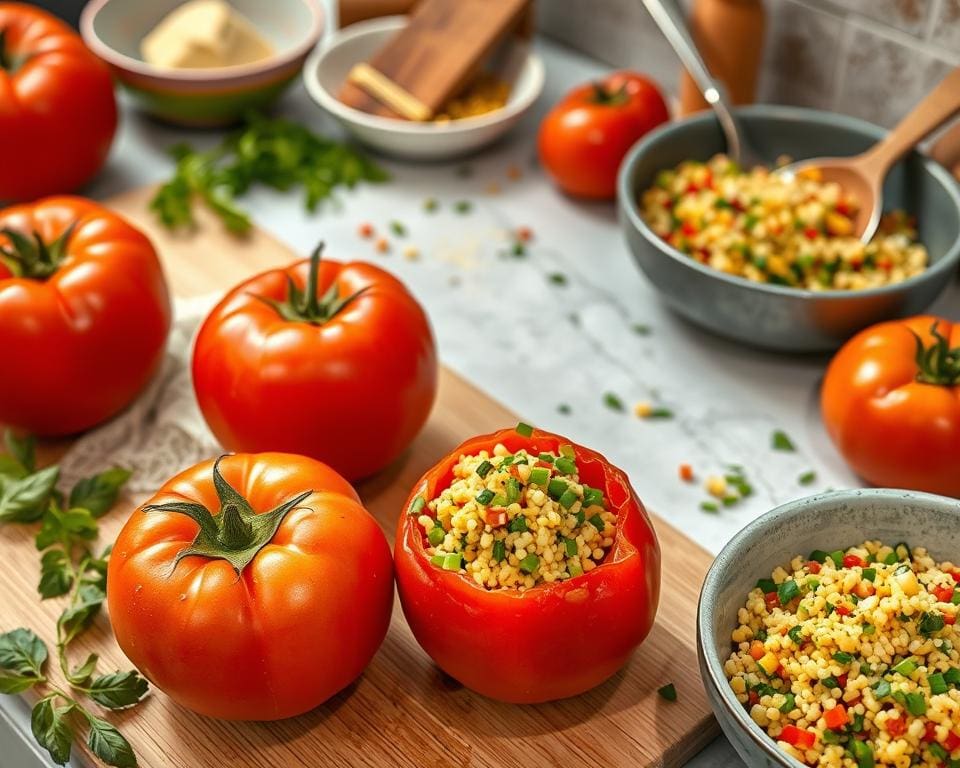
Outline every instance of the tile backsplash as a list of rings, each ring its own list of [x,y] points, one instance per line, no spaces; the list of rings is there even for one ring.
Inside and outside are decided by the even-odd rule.
[[[954,66],[960,65],[960,0],[766,0],[767,32],[758,98],[762,101],[793,104],[837,110],[891,127]],[[676,92],[680,66],[639,0],[538,0],[539,27],[547,34],[618,67],[631,67],[650,73],[669,91]]]

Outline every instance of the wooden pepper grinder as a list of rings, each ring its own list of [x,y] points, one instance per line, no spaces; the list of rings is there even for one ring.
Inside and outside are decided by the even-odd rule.
[[[745,104],[754,101],[762,54],[765,26],[765,11],[761,0],[694,0],[689,23],[692,34],[711,73],[725,85],[733,104]],[[685,70],[682,74],[680,89],[680,107],[682,116],[708,107],[697,86]]]

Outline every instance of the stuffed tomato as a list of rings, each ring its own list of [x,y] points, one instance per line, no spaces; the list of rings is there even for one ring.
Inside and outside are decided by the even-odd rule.
[[[393,602],[392,562],[386,538],[349,483],[328,466],[306,457],[277,453],[231,455],[198,464],[169,480],[148,503],[134,512],[119,535],[108,566],[108,601],[111,624],[122,651],[151,682],[180,704],[202,715],[233,720],[274,720],[298,715],[314,708],[347,686],[362,673],[386,636]]]
[[[553,434],[520,426],[466,441],[425,474],[411,493],[399,522],[394,555],[399,596],[408,623],[421,646],[446,673],[480,694],[511,703],[535,703],[577,695],[605,681],[623,666],[654,625],[660,586],[660,551],[652,523],[624,473],[599,454]]]

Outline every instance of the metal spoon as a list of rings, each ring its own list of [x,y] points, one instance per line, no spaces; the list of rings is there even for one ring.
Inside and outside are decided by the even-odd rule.
[[[700,89],[705,99],[715,112],[727,142],[727,154],[742,167],[749,169],[759,165],[770,165],[753,148],[746,139],[745,134],[729,103],[724,86],[711,75],[690,34],[682,14],[674,0],[642,0],[648,11]]]
[[[882,184],[890,168],[918,143],[960,111],[960,68],[955,68],[887,136],[864,153],[851,157],[827,157],[803,160],[784,167],[778,172],[790,177],[805,169],[819,169],[823,182],[836,182],[844,192],[854,197],[858,204],[853,233],[865,243],[870,241],[878,228],[882,211]]]

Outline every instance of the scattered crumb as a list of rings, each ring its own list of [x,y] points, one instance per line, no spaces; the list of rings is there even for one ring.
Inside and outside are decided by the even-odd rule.
[[[408,245],[403,248],[402,254],[405,259],[409,261],[415,261],[419,259],[420,255],[420,251],[416,246],[412,245]]]
[[[382,237],[377,240],[375,244],[375,248],[378,253],[385,254],[390,251],[390,243],[386,238]]]
[[[363,238],[371,238],[374,234],[374,228],[371,223],[366,222],[359,225],[358,230],[358,235]]]
[[[727,492],[727,483],[724,477],[716,475],[707,476],[704,486],[706,490],[710,495],[720,499],[726,498]]]
[[[501,193],[501,189],[500,185],[496,182],[492,182],[486,186],[485,190],[486,194],[491,195],[498,195]]]
[[[640,418],[648,418],[653,411],[653,406],[648,402],[643,401],[635,404],[634,409],[634,414]]]
[[[679,464],[678,472],[680,479],[689,483],[694,481],[695,477],[692,466],[687,463]]]
[[[518,165],[514,164],[508,167],[506,174],[509,179],[513,181],[519,180],[524,175],[521,169]]]

